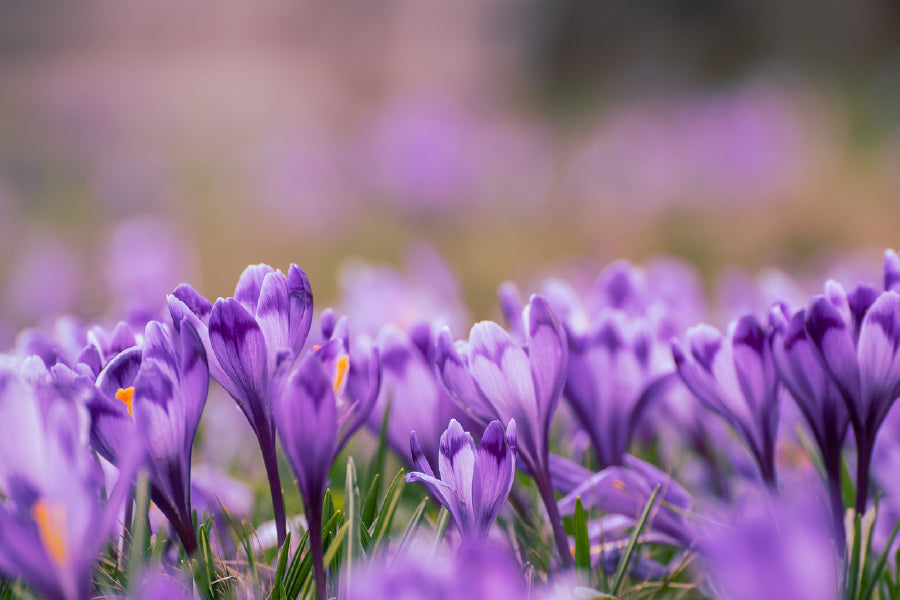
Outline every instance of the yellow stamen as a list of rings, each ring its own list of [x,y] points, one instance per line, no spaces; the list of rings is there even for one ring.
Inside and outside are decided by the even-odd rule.
[[[66,519],[64,507],[57,504],[52,505],[42,498],[37,501],[32,509],[32,515],[37,526],[40,539],[50,558],[58,565],[63,565],[67,563],[69,558],[67,548]]]
[[[120,401],[126,406],[129,416],[133,418],[133,409],[132,407],[134,391],[134,386],[126,388],[119,388],[115,394],[115,398]]]
[[[337,396],[341,388],[349,368],[349,357],[345,355],[338,359],[336,367],[336,371],[333,386],[334,392]]]
[[[321,347],[321,345],[317,344],[316,344],[312,346],[313,351],[318,351]]]

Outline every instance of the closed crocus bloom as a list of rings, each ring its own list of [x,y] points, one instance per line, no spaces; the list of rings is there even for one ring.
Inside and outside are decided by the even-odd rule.
[[[451,514],[463,540],[485,538],[511,490],[515,471],[516,435],[515,421],[511,419],[505,433],[499,421],[489,423],[477,448],[471,435],[463,430],[461,425],[454,418],[441,437],[439,455],[439,478],[435,477],[434,472],[422,453],[415,432],[410,433],[411,451],[418,471],[409,473],[406,477],[407,482],[422,481]]]
[[[667,362],[661,355],[661,348],[645,320],[629,318],[622,312],[606,309],[596,324],[583,333],[567,328],[569,356],[565,393],[581,424],[589,434],[601,467],[621,464],[635,430],[646,408],[662,397],[677,377],[672,371],[671,359]]]
[[[274,386],[273,411],[278,433],[302,495],[309,529],[318,598],[326,598],[322,540],[322,503],[332,463],[351,437],[365,422],[377,397],[380,383],[380,369],[377,349],[364,339],[359,339],[351,352],[347,352],[347,341],[341,334],[347,328],[340,322],[335,330],[338,335],[300,359],[290,372],[279,377]]]
[[[150,322],[146,328],[142,346],[126,350],[110,361],[97,380],[98,393],[88,402],[92,420],[91,438],[94,446],[103,457],[117,465],[121,462],[122,449],[134,438],[141,439],[145,449],[151,487],[151,498],[167,518],[189,554],[198,548],[191,517],[190,476],[193,441],[207,397],[209,378],[206,356],[200,337],[189,322],[181,323],[180,348],[166,327],[158,322]]]
[[[683,349],[680,342],[673,340],[672,350],[678,372],[687,386],[705,407],[726,420],[741,438],[754,457],[764,482],[771,487],[775,486],[774,450],[778,418],[779,382],[772,359],[768,331],[752,316],[748,315],[732,323],[731,330],[727,338],[710,325],[701,325],[690,328],[687,333],[688,352]]]
[[[429,323],[421,322],[405,332],[390,323],[381,329],[377,341],[382,363],[382,383],[379,397],[370,415],[369,426],[377,431],[386,416],[388,420],[386,432],[388,443],[409,465],[413,465],[413,456],[410,452],[409,437],[411,430],[418,433],[422,451],[430,464],[437,464],[441,433],[451,419],[456,419],[466,426],[474,421],[453,400],[440,378],[435,362],[434,337]]]
[[[780,378],[799,408],[808,424],[821,453],[828,482],[830,500],[832,507],[835,538],[840,548],[844,546],[844,507],[840,485],[842,448],[848,428],[848,412],[838,389],[815,355],[815,350],[806,332],[806,310],[799,310],[788,320],[781,310],[775,308],[769,313],[773,331],[771,342],[773,360]]]
[[[270,485],[279,544],[283,542],[286,532],[285,514],[276,457],[271,387],[278,366],[292,364],[305,344],[310,329],[313,309],[313,297],[307,276],[301,268],[292,264],[287,275],[264,264],[248,266],[240,277],[233,298],[218,299],[214,305],[188,285],[181,285],[168,298],[169,310],[176,325],[186,318],[197,330],[208,355],[210,373],[232,396],[248,420],[259,442]]]
[[[892,290],[880,292],[870,286],[860,285],[847,294],[841,285],[833,281],[826,283],[825,294],[811,299],[806,312],[805,327],[816,356],[835,383],[845,403],[857,446],[857,511],[863,513],[866,507],[870,463],[876,436],[889,410],[900,393],[900,294]],[[885,278],[887,284],[893,285],[895,256],[888,254],[886,259]]]
[[[88,416],[79,404],[59,397],[45,403],[39,402],[33,390],[11,373],[0,373],[0,420],[5,428],[0,440],[0,488],[4,494],[0,506],[0,571],[8,577],[22,579],[43,597],[53,600],[85,600],[92,597],[91,579],[94,567],[115,523],[116,515],[140,460],[140,452],[136,445],[123,448],[119,482],[108,494],[106,503],[101,501],[102,472],[87,443]]]
[[[502,327],[491,321],[480,322],[472,327],[468,341],[454,342],[448,330],[442,330],[438,341],[437,360],[442,377],[454,399],[484,423],[497,419],[506,424],[514,418],[517,424],[518,451],[540,490],[556,538],[560,561],[565,566],[571,565],[572,559],[552,488],[549,470],[549,432],[564,383],[568,354],[565,334],[555,315],[543,298],[534,294],[522,313],[527,336],[524,344],[516,342]]]

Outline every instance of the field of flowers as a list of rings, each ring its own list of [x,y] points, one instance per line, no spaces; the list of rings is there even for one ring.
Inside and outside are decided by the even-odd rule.
[[[75,12],[58,0],[37,0],[0,7],[0,600],[177,599],[453,600],[530,599],[900,600],[900,258],[896,253],[900,202],[900,8],[887,3],[805,3],[674,0],[453,0],[340,0],[250,4],[83,1]]]
[[[295,263],[285,273],[262,264],[245,268],[231,297],[209,301],[187,283],[172,290],[158,319],[138,313],[114,325],[60,317],[52,330],[25,329],[1,362],[0,597],[7,598],[551,598],[895,598],[898,592],[896,449],[900,423],[890,410],[900,391],[900,256],[885,251],[882,283],[848,286],[828,279],[819,295],[773,302],[765,319],[746,313],[720,331],[711,325],[699,278],[687,263],[663,258],[639,267],[622,260],[609,264],[588,287],[549,278],[527,299],[511,281],[497,290],[503,322],[470,322],[438,256],[421,248],[431,267],[420,281],[388,269],[358,268],[342,308],[317,310],[310,279]],[[262,487],[226,471],[261,472]]]

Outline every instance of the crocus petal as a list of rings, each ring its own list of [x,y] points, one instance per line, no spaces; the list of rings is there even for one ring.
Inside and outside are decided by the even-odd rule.
[[[548,431],[558,402],[565,378],[568,355],[568,347],[565,334],[548,303],[541,296],[533,295],[528,307],[529,359],[539,411],[539,418]]]
[[[436,360],[442,379],[455,401],[485,423],[500,416],[492,404],[486,399],[469,371],[467,357],[460,354],[449,330],[445,327],[439,334],[436,352]]]
[[[255,317],[265,338],[268,355],[268,372],[274,372],[275,366],[275,357],[279,351],[291,349],[290,335],[290,310],[288,296],[288,286],[285,277],[279,272],[270,272],[264,278],[259,294],[257,307],[255,309]]]
[[[277,429],[290,462],[297,476],[305,501],[317,497],[322,493],[334,455],[338,423],[337,404],[333,393],[331,380],[314,353],[303,358],[274,399],[273,410]]]
[[[456,522],[464,534],[469,533],[474,525],[473,516],[472,490],[475,461],[475,444],[470,434],[464,431],[459,423],[453,418],[441,438],[439,453],[439,469],[441,480],[447,482],[455,491],[462,508],[461,515],[463,522]]]
[[[858,349],[861,391],[865,419],[874,418],[874,423],[880,423],[893,403],[900,393],[900,354],[897,349],[900,344],[900,294],[890,291],[882,294],[866,313],[861,329]]]
[[[234,299],[238,301],[250,314],[255,316],[260,296],[261,289],[266,275],[274,272],[273,267],[263,264],[249,266],[243,271],[235,288]]]
[[[887,290],[900,292],[900,258],[895,251],[891,249],[887,249],[884,254],[883,279],[884,289]]]
[[[255,319],[237,300],[231,298],[217,301],[210,316],[209,330],[211,346],[223,370],[238,393],[235,398],[254,426],[258,428],[264,424],[257,421],[264,420],[268,410],[262,405],[268,401],[268,388],[269,384],[267,364],[268,357],[264,336]]]
[[[525,305],[518,287],[513,283],[508,281],[502,283],[498,289],[498,298],[501,311],[506,322],[513,336],[521,343],[525,343],[526,339],[526,326],[523,317],[523,310]]]
[[[187,310],[204,324],[208,323],[208,320],[213,307],[213,304],[188,284],[180,284],[172,293],[169,300],[170,311],[172,311],[173,322],[178,325],[185,316],[189,316],[183,312]],[[175,303],[174,311],[171,299],[177,299],[181,304]],[[175,314],[176,310],[183,314]]]
[[[500,421],[492,421],[485,430],[476,452],[472,484],[473,508],[478,527],[485,534],[496,518],[511,489],[515,472],[515,460],[516,430],[515,421],[511,419],[505,435]]]
[[[752,414],[757,414],[764,409],[766,403],[775,398],[775,377],[773,376],[766,331],[753,316],[744,316],[738,322],[732,340],[734,366],[743,397],[749,405]]]
[[[526,429],[537,428],[539,421],[539,413],[529,359],[521,347],[514,342],[507,332],[494,322],[484,321],[473,326],[469,337],[470,356],[469,371],[485,397],[504,422],[517,417]],[[540,439],[535,431],[530,434],[535,443]]]
[[[164,326],[157,321],[152,321],[145,327],[145,335],[142,350],[142,364],[151,361],[158,362],[169,378],[174,380],[178,378],[179,361],[172,337]]]
[[[289,325],[290,347],[295,355],[299,354],[307,339],[311,326],[313,314],[313,296],[310,283],[306,274],[297,264],[290,264],[287,280],[289,295]]]
[[[816,351],[817,357],[833,377],[840,390],[849,401],[848,408],[852,415],[859,412],[860,394],[860,378],[857,354],[850,331],[838,308],[830,300],[820,296],[811,301],[806,313],[806,331]]]
[[[134,419],[141,434],[146,436],[148,450],[153,460],[178,460],[182,454],[185,428],[184,417],[184,408],[179,401],[180,390],[160,364],[154,361],[145,361],[136,379],[133,404]]]
[[[207,356],[199,334],[190,322],[184,321],[181,326],[182,355],[181,359],[182,391],[185,407],[185,453],[189,456],[195,434],[208,396],[209,380],[209,369],[207,363]]]
[[[101,372],[97,381],[97,388],[109,398],[114,398],[118,390],[131,387],[140,368],[142,359],[142,348],[131,348],[114,357]]]

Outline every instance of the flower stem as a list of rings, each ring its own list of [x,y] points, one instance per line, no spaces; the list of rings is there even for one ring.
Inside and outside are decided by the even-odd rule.
[[[259,440],[272,498],[274,518],[276,526],[277,538],[279,549],[284,542],[286,535],[286,515],[277,462],[274,439],[269,440],[268,436],[260,436]]]
[[[322,504],[321,495],[318,495],[314,498],[310,498],[306,505],[306,516],[308,525],[310,549],[311,549],[316,590],[316,596],[317,600],[326,600],[326,582],[322,541]]]
[[[856,510],[857,514],[861,515],[865,514],[867,501],[869,473],[874,440],[870,440],[868,435],[859,431],[855,431],[857,438],[857,478],[856,501]]]
[[[535,469],[529,466],[547,512],[557,546],[561,566],[567,569],[575,566],[571,553],[567,536],[558,507],[557,501],[551,483],[548,469],[535,465]]]

